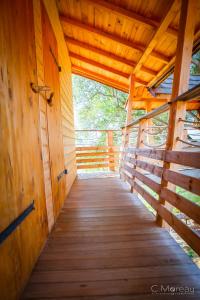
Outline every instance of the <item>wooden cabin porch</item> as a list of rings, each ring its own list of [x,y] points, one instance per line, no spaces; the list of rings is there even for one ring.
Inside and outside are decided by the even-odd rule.
[[[200,299],[200,271],[190,258],[169,234],[169,228],[186,244],[192,254],[200,255],[200,187],[200,74],[191,74],[191,67],[194,63],[194,55],[200,53],[200,0],[123,0],[0,0],[0,300],[36,299],[69,300],[98,300],[194,299]],[[100,132],[107,136],[104,146],[97,142],[88,145],[77,143],[74,115],[72,75],[78,75],[95,81],[127,94],[124,109],[126,117],[123,128],[83,129],[87,131]],[[79,170],[94,170],[103,168],[118,174],[118,178],[77,179]],[[134,117],[135,110],[145,110],[139,119]],[[114,139],[117,133],[120,137]]]
[[[22,299],[124,299],[143,299],[192,299],[200,299],[200,271],[172,237],[166,229],[157,226],[153,216],[135,194],[131,194],[127,185],[117,178],[107,178],[105,179],[96,179],[76,180],[68,198],[64,204],[56,224],[38,261],[23,295]],[[179,291],[180,286],[191,289],[184,294]],[[177,287],[177,293],[169,292]],[[168,289],[164,292],[162,286]]]

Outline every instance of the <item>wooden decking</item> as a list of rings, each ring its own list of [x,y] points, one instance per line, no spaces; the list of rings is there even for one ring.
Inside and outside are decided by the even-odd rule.
[[[165,229],[156,226],[153,217],[136,197],[130,193],[127,185],[117,178],[107,178],[105,179],[93,179],[76,181],[60,215],[56,225],[37,264],[23,295],[23,299],[75,299],[129,300],[162,299],[200,299],[200,271],[192,262],[168,233]],[[162,285],[172,287],[187,287],[194,290],[191,295],[172,295],[172,290],[169,294],[162,292]],[[152,293],[152,289],[159,294]]]

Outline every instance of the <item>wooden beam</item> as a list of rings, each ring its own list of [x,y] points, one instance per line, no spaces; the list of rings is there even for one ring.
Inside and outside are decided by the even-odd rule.
[[[169,25],[176,15],[178,11],[179,7],[179,1],[177,0],[173,1],[169,1],[168,4],[168,9],[166,14],[163,18],[160,25],[155,33],[152,38],[147,47],[143,53],[141,57],[134,70],[134,74],[136,74],[141,68],[143,64],[151,53],[155,47],[158,42],[160,38],[164,33],[168,27]]]
[[[75,53],[71,52],[69,52],[70,57],[86,63],[102,69],[115,74],[127,79],[129,78],[130,74],[122,72],[107,66],[97,62],[81,56]],[[147,82],[135,77],[135,81],[140,84],[145,85],[147,84]]]
[[[163,77],[166,78],[173,72],[175,61],[176,56],[174,55],[170,60],[168,64],[158,72],[156,76],[148,83],[148,86],[151,87],[155,85],[156,85],[157,82],[162,81],[160,82],[164,81],[162,79]],[[200,42],[200,27],[196,32],[194,38],[193,49],[193,53],[194,53],[196,48],[196,44],[199,44]]]
[[[60,15],[60,20],[65,24],[69,24],[72,26],[80,28],[81,30],[85,30],[91,33],[93,33],[101,36],[105,38],[109,39],[113,41],[121,44],[128,47],[141,52],[144,51],[145,47],[144,45],[141,45],[133,42],[129,40],[125,39],[113,34],[111,34],[95,27],[86,24],[74,19],[68,17],[63,15]]]
[[[121,83],[111,79],[105,76],[98,74],[94,72],[78,66],[72,65],[72,73],[85,77],[89,79],[94,80],[98,82],[112,87],[122,91],[126,93],[128,93],[129,87],[128,85],[124,84]]]
[[[128,79],[130,75],[130,74],[122,72],[105,65],[93,60],[87,58],[77,54],[73,52],[69,52],[69,56],[72,58],[85,63],[96,67],[109,72]]]
[[[195,0],[182,0],[181,11],[179,25],[178,41],[177,44],[176,57],[174,73],[172,92],[172,99],[176,98],[180,95],[187,91],[189,86],[190,68],[194,36],[195,22]],[[166,150],[177,149],[177,137],[181,138],[184,131],[184,124],[179,121],[179,117],[184,118],[186,110],[185,101],[173,101],[170,106],[169,114],[169,118],[168,133],[166,141]],[[170,163],[164,160],[163,168],[164,170],[163,174],[161,181],[161,188],[166,188],[168,185],[168,179],[164,175],[173,171],[169,171],[170,167]],[[158,225],[162,225],[163,221],[162,216],[158,214],[157,217],[157,221]],[[159,202],[163,205],[165,204],[165,198],[164,200],[160,194],[159,198]],[[172,165],[172,168],[175,169],[176,167]],[[175,179],[173,182],[176,185]]]
[[[92,46],[88,44],[72,38],[65,36],[65,39],[68,45],[69,44],[79,47],[80,47],[89,51],[91,51],[102,56],[109,58],[126,65],[130,67],[135,67],[136,63],[136,62],[131,61],[119,56],[116,56],[116,55],[106,51]]]
[[[134,102],[143,102],[141,101],[146,102],[151,102],[149,103],[155,102],[159,102],[163,103],[168,102],[168,99],[166,98],[152,98],[138,97],[134,97]]]
[[[172,100],[187,91],[189,86],[190,68],[194,35],[195,18],[194,14],[195,8],[195,0],[182,0],[181,14],[180,19],[178,40],[175,65],[174,75],[172,93]],[[177,101],[172,103],[170,107],[169,126],[169,133],[167,139],[167,150],[171,150],[174,145],[176,137],[175,136],[175,128],[177,124],[176,116],[177,108]]]
[[[121,44],[132,49],[142,52],[145,50],[145,46],[131,41],[120,37],[114,34],[111,34],[95,27],[86,24],[74,19],[68,17],[63,15],[60,15],[60,19],[63,24],[71,24],[69,25],[82,29],[80,30],[85,30],[91,33],[99,35],[105,38]],[[151,55],[159,60],[164,61],[162,62],[168,63],[170,59],[163,54],[156,51],[152,51],[151,54]]]
[[[102,7],[108,11],[111,12],[120,17],[122,17],[130,21],[133,21],[138,23],[149,28],[153,28],[154,31],[159,25],[159,21],[151,19],[145,16],[143,16],[135,12],[128,9],[126,9],[120,6],[118,6],[112,3],[102,0],[94,0],[96,1],[90,0],[86,0],[92,3],[93,5],[97,6]],[[167,31],[170,34],[174,36],[177,36],[177,32],[176,30],[172,28],[168,28]]]
[[[92,46],[88,44],[72,38],[65,36],[65,41],[66,39],[67,44],[70,44],[74,46],[80,47],[84,49],[95,53],[108,58],[109,59],[114,60],[118,62],[126,65],[132,68],[133,68],[136,66],[136,62],[135,61],[127,60],[126,58],[118,56],[114,54],[98,48]],[[157,71],[151,69],[143,66],[142,65],[141,70],[142,72],[148,73],[154,76],[157,75]]]

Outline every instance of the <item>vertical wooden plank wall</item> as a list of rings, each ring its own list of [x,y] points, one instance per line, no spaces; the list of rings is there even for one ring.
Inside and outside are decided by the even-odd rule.
[[[35,209],[0,246],[0,298],[6,300],[13,300],[18,298],[29,277],[33,267],[39,255],[54,221],[53,216],[48,231],[47,204],[52,200],[51,183],[49,179],[48,142],[45,137],[47,129],[46,122],[46,102],[30,89],[30,81],[42,85],[44,81],[43,58],[40,1],[20,0],[0,0],[0,156],[0,229],[1,233],[34,199],[35,203]],[[70,173],[65,177],[67,187],[65,192],[66,196],[76,176],[74,134],[71,77],[71,68],[66,46],[59,21],[57,9],[55,2],[51,1],[43,1],[50,19],[57,40],[59,63],[62,69],[60,77],[61,111],[62,122],[61,131],[64,145],[62,149],[65,154],[65,166]],[[46,166],[42,161],[46,156]]]
[[[50,20],[57,40],[58,50],[58,56],[59,64],[63,70],[59,73],[60,75],[60,87],[61,103],[62,125],[63,144],[64,148],[65,167],[68,171],[68,175],[66,177],[66,194],[70,191],[71,186],[76,177],[76,165],[75,142],[74,121],[73,108],[72,95],[71,72],[71,64],[63,33],[59,19],[59,18],[55,0],[43,0],[44,4]]]

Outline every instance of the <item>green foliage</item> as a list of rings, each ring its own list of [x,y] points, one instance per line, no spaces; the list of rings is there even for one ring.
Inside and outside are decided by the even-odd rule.
[[[99,83],[79,76],[74,75],[72,80],[73,86],[73,93],[75,108],[75,113],[76,127],[80,129],[120,129],[124,125],[126,117],[126,112],[124,107],[128,95],[124,93],[107,86],[103,85]]]

